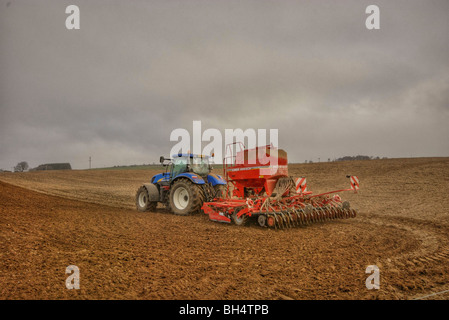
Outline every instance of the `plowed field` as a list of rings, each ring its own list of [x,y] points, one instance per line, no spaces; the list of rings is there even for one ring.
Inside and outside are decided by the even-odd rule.
[[[316,193],[349,187],[348,174],[358,175],[362,187],[358,194],[342,193],[341,197],[359,210],[358,218],[317,223],[306,227],[276,231],[252,225],[245,227],[211,222],[206,215],[174,216],[161,206],[154,212],[142,213],[135,211],[134,194],[141,183],[146,182],[158,171],[146,170],[84,170],[16,173],[0,173],[0,299],[412,299],[449,289],[449,158],[415,158],[289,165],[290,175],[307,177],[308,189]],[[65,268],[74,264],[80,269],[80,290],[67,290]],[[367,290],[365,268],[370,265],[378,265],[380,272],[380,289]],[[448,299],[449,293],[432,296],[428,299]]]

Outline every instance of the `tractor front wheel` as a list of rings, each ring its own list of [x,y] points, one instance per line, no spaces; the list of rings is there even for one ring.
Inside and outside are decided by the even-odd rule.
[[[136,204],[137,210],[142,212],[155,210],[157,206],[157,202],[151,201],[149,200],[149,196],[148,191],[145,186],[141,186],[138,190],[136,194]]]

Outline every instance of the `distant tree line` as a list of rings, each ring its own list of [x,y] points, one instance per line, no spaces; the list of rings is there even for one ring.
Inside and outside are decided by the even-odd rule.
[[[45,170],[70,170],[72,169],[70,163],[54,163],[42,164],[35,168],[30,168],[27,162],[25,161],[21,161],[13,168],[14,172],[36,171]],[[5,170],[0,170],[3,171],[7,171]]]
[[[377,157],[362,155],[359,155],[355,156],[346,156],[338,158],[331,160],[329,157],[327,160],[328,162],[343,161],[362,160],[371,160],[388,159],[387,157],[383,157],[375,156]],[[315,161],[309,160],[305,160],[305,163],[312,163]],[[317,159],[320,160],[320,158]]]
[[[42,164],[35,168],[29,170],[31,171],[35,171],[52,170],[70,170],[72,169],[70,163],[50,163],[46,164]]]
[[[334,161],[343,161],[360,160],[376,160],[381,159],[378,155],[377,157],[362,155],[359,155],[355,156],[346,156],[339,158],[338,158]],[[387,159],[387,157],[383,157],[382,159]]]
[[[161,165],[158,163],[153,162],[153,163],[146,164],[142,164],[124,165],[115,165],[111,168],[128,168],[145,167],[151,167],[155,166],[159,167]]]

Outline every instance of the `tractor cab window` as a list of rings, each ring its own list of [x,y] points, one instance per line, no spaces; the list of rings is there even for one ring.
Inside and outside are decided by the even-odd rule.
[[[193,172],[201,176],[204,176],[209,174],[209,163],[208,158],[204,157],[205,158],[198,157],[194,157],[196,158],[192,158],[192,166],[191,164],[192,170]]]
[[[184,157],[177,157],[172,160],[172,166],[173,164],[172,171],[172,178],[173,178],[182,173],[186,172],[187,168],[188,160],[188,158]]]

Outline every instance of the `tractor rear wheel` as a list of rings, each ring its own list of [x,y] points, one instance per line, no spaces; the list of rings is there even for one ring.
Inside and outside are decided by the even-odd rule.
[[[227,185],[218,185],[218,184],[214,186],[214,190],[215,194],[214,197],[217,198],[226,198]]]
[[[190,180],[185,179],[181,179],[174,182],[170,189],[169,201],[172,212],[178,215],[186,215],[200,210],[203,204],[204,200],[203,194],[200,190],[200,186],[192,183]]]
[[[142,212],[155,210],[157,206],[157,202],[151,201],[149,200],[149,196],[148,191],[145,186],[141,186],[138,190],[136,194],[136,204],[137,210]]]

